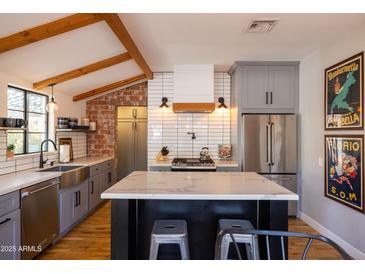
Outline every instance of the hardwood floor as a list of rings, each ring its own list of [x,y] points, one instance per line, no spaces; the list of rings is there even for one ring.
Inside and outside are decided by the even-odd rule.
[[[36,258],[39,259],[62,260],[92,260],[96,259],[101,260],[106,260],[110,258],[110,213],[111,203],[107,202],[95,212],[72,230],[64,237],[55,244],[47,249]]]
[[[66,260],[89,260],[98,259],[100,260],[109,259],[110,253],[110,211],[111,203],[107,202],[94,213],[76,227],[54,245],[50,247],[37,257],[37,259]],[[338,254],[330,247],[324,243],[314,242],[308,254],[308,259],[339,259]],[[300,239],[289,239],[289,259],[300,259],[306,244],[306,240]],[[289,218],[289,231],[304,232],[314,234],[319,234],[313,229],[301,220],[296,218]]]

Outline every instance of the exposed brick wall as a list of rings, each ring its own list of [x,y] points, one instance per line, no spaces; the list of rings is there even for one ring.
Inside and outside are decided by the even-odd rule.
[[[117,106],[147,106],[147,82],[143,82],[99,97],[88,101],[86,110],[87,116],[90,120],[96,122],[97,129],[95,133],[90,133],[88,137],[88,154],[94,156],[114,156],[116,149],[116,115]]]

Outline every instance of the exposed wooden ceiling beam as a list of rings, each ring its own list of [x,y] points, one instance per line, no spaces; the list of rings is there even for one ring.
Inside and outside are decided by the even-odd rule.
[[[80,14],[74,14],[57,20],[52,22],[48,23],[35,27],[4,37],[0,38],[0,53],[1,53],[17,48],[57,35],[80,28],[103,20],[99,14],[89,13],[84,13]]]
[[[147,78],[145,74],[141,74],[130,78],[109,84],[105,86],[94,89],[80,94],[73,97],[73,101],[77,101],[82,100],[87,98],[113,89],[131,84],[138,81],[143,80]]]
[[[118,14],[114,13],[102,13],[101,16],[106,22],[127,50],[130,55],[136,62],[147,77],[149,79],[153,79],[153,74],[150,68],[144,59],[142,55],[125,27]]]
[[[131,56],[127,53],[122,53],[124,54],[117,55],[101,61],[82,67],[78,68],[62,74],[37,82],[33,84],[33,88],[38,90],[46,87],[53,83],[58,84],[87,74],[102,69],[121,63],[130,60]]]

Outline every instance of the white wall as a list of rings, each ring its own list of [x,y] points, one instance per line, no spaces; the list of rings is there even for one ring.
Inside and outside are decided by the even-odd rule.
[[[324,196],[324,165],[319,165],[319,160],[324,158],[324,134],[330,134],[336,132],[324,132],[324,69],[365,49],[365,29],[362,27],[350,33],[346,37],[340,36],[336,43],[327,46],[317,50],[304,58],[301,62],[300,69],[300,97],[299,99],[300,109],[299,113],[301,122],[300,134],[301,142],[301,175],[301,209],[304,220],[308,222],[313,226],[336,240],[354,256],[358,258],[365,258],[365,239],[364,235],[365,227],[365,215],[344,205],[325,197]],[[364,134],[364,131],[338,131],[335,133],[346,134]]]
[[[64,93],[57,92],[57,86],[55,86],[54,93],[59,109],[56,115],[59,116],[80,118],[86,115],[86,101],[72,102],[72,96]],[[7,88],[8,84],[10,84],[21,87],[27,89],[32,90],[32,84],[16,77],[0,72],[0,117],[7,117]],[[50,89],[46,89],[41,91],[35,91],[41,93],[50,94]]]
[[[16,156],[12,159],[7,159],[6,157],[7,135],[5,130],[0,130],[0,175],[17,171],[29,169],[38,166],[39,162],[39,154],[22,155]],[[72,101],[72,96],[59,92],[58,93],[55,88],[55,97],[59,108],[54,118],[54,123],[50,123],[49,136],[54,140],[54,127],[57,123],[56,118],[60,116],[80,118],[86,115],[86,101],[76,102],[78,103]],[[21,87],[27,89],[32,90],[32,83],[27,82],[15,77],[0,72],[0,117],[7,117],[7,88],[8,84]],[[73,141],[74,157],[78,158],[86,156],[87,151],[86,140],[86,133],[63,133],[58,135],[58,138],[63,137],[71,137]],[[57,153],[49,152],[46,157],[49,158],[48,166],[50,161],[57,161],[58,157]],[[50,115],[50,121],[52,121],[51,114]]]

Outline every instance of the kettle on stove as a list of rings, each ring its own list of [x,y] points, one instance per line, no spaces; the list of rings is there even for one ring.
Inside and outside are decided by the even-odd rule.
[[[209,148],[207,147],[202,147],[202,149],[200,153],[200,160],[206,160],[210,159],[209,150]]]

